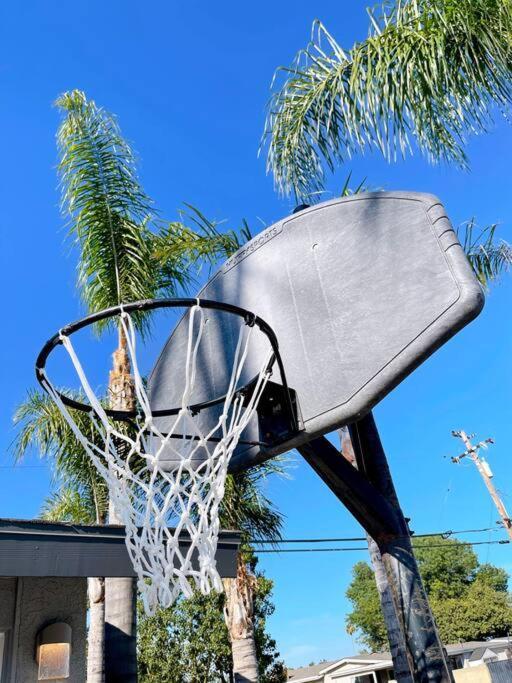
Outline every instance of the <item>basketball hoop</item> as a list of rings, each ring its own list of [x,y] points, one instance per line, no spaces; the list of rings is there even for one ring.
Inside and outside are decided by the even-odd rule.
[[[215,556],[219,531],[219,507],[223,497],[229,462],[245,428],[255,414],[274,367],[278,368],[283,389],[288,391],[276,337],[267,323],[249,311],[229,304],[197,299],[166,299],[144,301],[118,306],[89,316],[63,328],[46,343],[36,361],[36,378],[56,403],[66,421],[108,486],[115,510],[125,526],[127,549],[138,578],[138,585],[146,612],[152,615],[158,606],[169,607],[182,592],[188,598],[195,588],[206,594],[213,589],[222,591],[222,583],[216,567]],[[188,308],[188,343],[183,364],[183,377],[176,377],[176,382],[183,382],[181,405],[153,411],[137,361],[135,327],[131,315],[156,309],[179,307]],[[134,387],[135,409],[127,411],[108,408],[92,388],[71,341],[74,332],[108,318],[118,318],[119,328],[124,334]],[[206,309],[215,309],[238,317],[241,321],[232,361],[231,374],[226,392],[201,403],[191,404],[196,378],[197,363],[206,322]],[[50,353],[60,344],[65,348],[78,376],[84,396],[84,402],[71,398],[54,386],[48,377],[45,366]],[[257,334],[262,334],[269,346],[257,373],[249,385],[238,386],[253,341]],[[221,413],[213,427],[203,432],[197,416],[215,406]],[[74,416],[77,411],[86,411],[90,417],[90,429],[85,435]],[[184,534],[191,540],[186,553],[179,546],[179,537]],[[167,431],[162,431],[157,418],[171,418]]]

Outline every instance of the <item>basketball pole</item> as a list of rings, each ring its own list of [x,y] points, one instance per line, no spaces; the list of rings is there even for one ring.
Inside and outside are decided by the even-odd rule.
[[[396,616],[401,627],[406,649],[409,672],[396,672],[398,681],[413,681],[417,683],[453,683],[454,679],[435,625],[413,552],[408,525],[400,507],[378,431],[371,413],[349,427],[358,469],[354,468],[325,437],[318,438],[296,448],[376,542],[385,568]],[[347,471],[354,473],[350,477],[350,492],[347,496]]]
[[[414,681],[406,654],[406,649],[402,626],[397,616],[393,599],[389,584],[386,570],[377,544],[370,534],[366,534],[371,563],[373,569],[386,629],[392,659],[395,678],[401,683],[414,683]],[[339,430],[341,455],[354,467],[358,467],[348,427],[345,427]]]

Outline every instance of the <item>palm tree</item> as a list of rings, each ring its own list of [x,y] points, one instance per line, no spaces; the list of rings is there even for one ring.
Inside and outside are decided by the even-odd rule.
[[[262,481],[271,474],[284,474],[282,461],[274,459],[242,473],[229,476],[226,483],[226,488],[219,516],[221,527],[227,529],[239,529],[242,533],[242,547],[238,557],[236,578],[223,580],[226,599],[224,612],[232,649],[234,683],[256,683],[259,677],[256,650],[254,624],[254,593],[256,586],[256,579],[250,568],[252,556],[250,541],[267,539],[276,542],[281,538],[282,518],[269,499],[262,494],[261,487]]]
[[[83,92],[74,90],[59,97],[56,104],[64,116],[58,132],[59,164],[63,208],[69,220],[69,233],[79,250],[78,286],[87,311],[93,312],[121,303],[163,295],[173,296],[192,282],[190,265],[206,261],[212,262],[239,246],[238,232],[230,231],[222,233],[196,209],[190,206],[180,217],[188,219],[192,227],[179,220],[168,224],[158,220],[151,202],[138,181],[132,150],[122,136],[114,117],[86,98]],[[68,481],[71,468],[75,492],[93,494],[86,456],[66,430],[46,397],[37,393],[30,393],[25,404],[19,410],[15,419],[23,424],[15,446],[18,459],[33,442],[40,447],[41,454],[53,457],[57,471]],[[106,646],[118,656],[105,658],[107,680],[136,681],[135,604],[134,580],[130,579],[106,579],[105,588],[90,585],[90,604],[102,608],[105,600]],[[109,378],[108,403],[118,409],[127,411],[134,402],[134,389],[124,336],[119,328],[119,339]],[[94,632],[94,626],[102,620],[91,621],[90,639],[96,644],[88,646],[98,672],[90,680],[103,681],[103,667],[97,664],[103,659],[97,652],[102,649],[102,635]],[[120,523],[112,505],[108,511],[96,507],[95,522]],[[139,332],[144,335],[149,329],[149,317],[139,316],[134,321]],[[65,495],[59,502],[72,503]],[[108,323],[98,326],[101,333]],[[53,513],[66,508],[56,506]],[[244,225],[242,235],[248,234]]]
[[[93,312],[126,302],[155,297],[158,289],[158,268],[156,259],[152,255],[148,224],[154,217],[153,205],[138,182],[132,151],[121,135],[115,119],[86,98],[81,91],[71,91],[59,97],[55,105],[65,114],[57,135],[60,156],[59,171],[61,179],[63,207],[69,218],[70,234],[79,247],[78,286],[88,312]],[[107,680],[136,681],[135,584],[133,579],[106,578],[105,583],[105,671]],[[119,340],[109,381],[109,402],[112,408],[130,410],[134,402],[134,388],[123,332],[119,328]],[[111,504],[108,515],[110,524],[122,523]],[[140,317],[135,321],[140,332],[146,332],[148,319]],[[107,656],[111,650],[116,656]]]
[[[407,0],[384,5],[380,17],[370,12],[371,25],[368,38],[345,51],[320,21],[314,23],[312,40],[306,49],[300,51],[292,67],[278,70],[284,74],[284,83],[275,91],[270,104],[265,137],[268,141],[268,168],[273,172],[278,189],[287,194],[292,191],[301,199],[324,187],[324,163],[331,170],[358,151],[377,149],[390,160],[411,150],[413,142],[431,161],[444,160],[464,166],[469,164],[463,147],[469,134],[487,131],[496,109],[508,108],[512,99],[512,4],[507,0]]]

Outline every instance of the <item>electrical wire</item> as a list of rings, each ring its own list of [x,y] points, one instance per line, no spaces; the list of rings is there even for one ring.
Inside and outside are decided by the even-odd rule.
[[[15,470],[22,469],[47,469],[47,465],[0,465],[0,469],[17,469]]]
[[[268,544],[273,545],[279,544],[306,543],[322,543],[349,542],[366,541],[366,537],[334,537],[330,538],[280,539],[278,541],[270,539],[251,540],[251,544],[256,545],[264,545]],[[500,531],[502,527],[487,527],[479,529],[449,530],[437,532],[433,532],[422,534],[410,534],[414,538],[424,538],[436,536],[440,536],[444,538],[448,538],[454,535]]]
[[[368,551],[368,546],[354,546],[356,547],[334,548],[304,548],[282,549],[257,549],[254,551],[257,555],[264,554],[300,553],[350,552],[355,551]],[[412,544],[412,548],[428,552],[433,548],[443,548],[447,550],[459,550],[461,546],[494,545],[498,544],[503,545],[510,544],[511,540],[505,539],[504,540],[492,541],[468,542],[459,542],[455,545],[433,544],[425,547]]]

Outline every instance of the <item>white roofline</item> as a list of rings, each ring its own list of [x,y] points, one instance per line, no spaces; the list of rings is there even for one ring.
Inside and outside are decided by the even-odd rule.
[[[369,665],[373,665],[378,669],[392,665],[392,661],[391,658],[373,659],[362,660],[364,659],[349,657],[344,657],[337,661],[328,665],[315,674],[311,675],[306,675],[300,678],[296,678],[290,679],[290,683],[312,683],[315,681],[320,681],[325,674],[342,665],[348,663],[359,664],[363,667]]]
[[[367,672],[374,671],[379,671],[387,668],[392,667],[392,663],[391,659],[389,660],[377,660],[369,661],[365,663],[357,662],[363,664],[359,668],[353,669],[349,672],[341,672],[332,674],[333,679],[336,678],[340,678],[345,676],[349,673],[352,675],[355,675]]]

